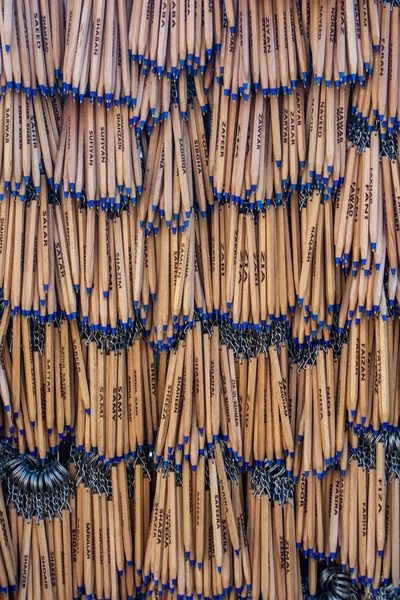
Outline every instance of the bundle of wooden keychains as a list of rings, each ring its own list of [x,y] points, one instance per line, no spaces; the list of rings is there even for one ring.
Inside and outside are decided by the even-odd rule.
[[[353,0],[2,0],[0,16],[0,399],[0,478],[0,598],[124,598],[213,599],[388,598],[400,597],[400,437],[398,432],[400,405],[400,162],[398,148],[400,125],[400,2]]]

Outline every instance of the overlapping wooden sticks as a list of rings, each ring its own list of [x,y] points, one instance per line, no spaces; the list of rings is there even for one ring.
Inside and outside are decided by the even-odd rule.
[[[0,293],[0,398],[0,467],[6,497],[0,496],[0,595],[19,598],[104,598],[175,597],[293,599],[318,596],[335,598],[399,594],[399,441],[400,169],[398,150],[400,116],[399,3],[368,0],[228,0],[213,2],[194,0],[73,0],[2,0],[0,18]]]

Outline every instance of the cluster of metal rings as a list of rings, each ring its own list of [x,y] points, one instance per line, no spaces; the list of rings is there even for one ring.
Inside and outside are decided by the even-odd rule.
[[[353,584],[349,575],[341,570],[337,565],[329,565],[321,571],[319,578],[319,585],[321,592],[318,596],[318,600],[360,600],[360,592],[355,584]]]
[[[74,494],[73,480],[64,466],[57,459],[51,459],[43,465],[36,457],[27,454],[14,457],[8,462],[5,472],[8,490],[8,504],[14,505],[18,513],[28,519],[32,518],[41,519],[47,517],[51,519],[57,515],[61,516],[64,509],[70,510],[69,500]]]

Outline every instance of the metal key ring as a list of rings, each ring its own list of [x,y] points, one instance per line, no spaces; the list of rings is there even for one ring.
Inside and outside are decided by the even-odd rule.
[[[19,465],[15,471],[10,475],[10,481],[19,491],[22,487],[22,491],[26,492],[28,491],[28,487],[29,475],[25,469],[24,465]]]

